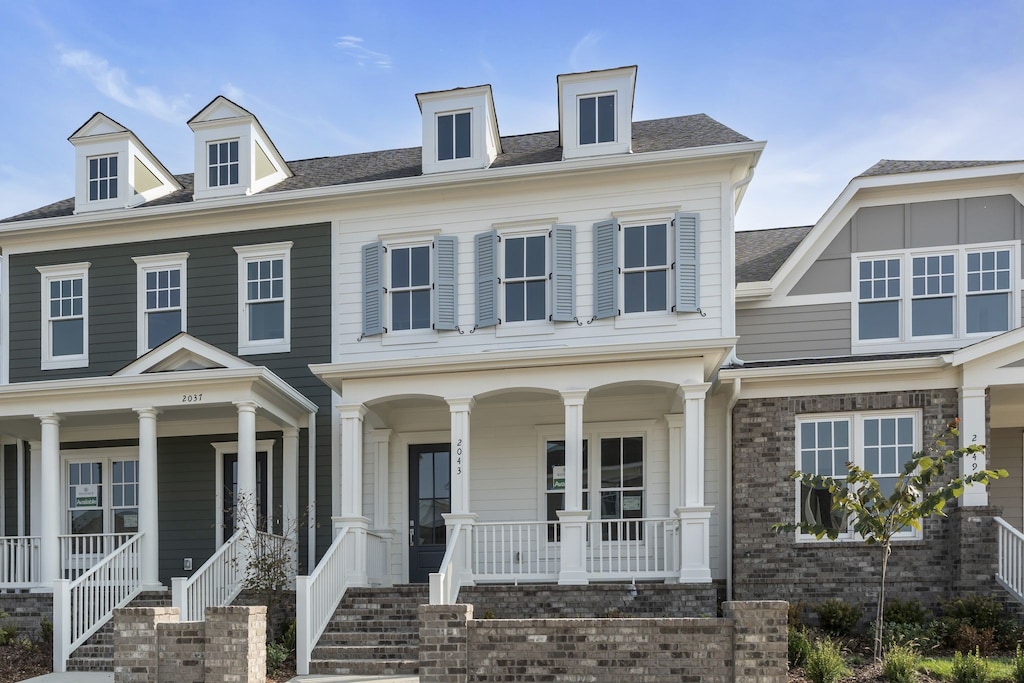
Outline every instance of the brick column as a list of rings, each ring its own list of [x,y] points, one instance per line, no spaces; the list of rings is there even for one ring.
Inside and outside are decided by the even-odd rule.
[[[998,570],[998,539],[997,526],[993,518],[1002,515],[1002,508],[997,506],[956,507],[950,514],[953,523],[950,541],[953,561],[952,584],[951,588],[954,594],[971,593],[989,595],[1001,591],[994,578]]]
[[[264,683],[266,679],[266,626],[267,610],[265,606],[244,607],[228,606],[224,607],[207,607],[206,612],[206,633],[205,666],[207,683]]]
[[[757,601],[739,602],[723,602],[723,615],[734,622],[733,654],[734,668],[734,682],[739,683],[786,683],[788,667],[788,633],[787,612],[788,604],[784,601]]]
[[[142,607],[115,610],[113,618],[114,640],[114,683],[157,683],[159,665],[158,624],[179,622],[179,609],[170,607]]]
[[[420,623],[419,638],[419,649],[420,654],[419,683],[466,683],[468,675],[468,621],[473,617],[473,606],[466,604],[454,605],[420,605],[419,610]]]

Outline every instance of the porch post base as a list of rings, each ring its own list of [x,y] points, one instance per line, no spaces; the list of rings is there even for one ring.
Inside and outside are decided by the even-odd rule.
[[[713,506],[703,506],[699,507],[684,507],[674,510],[680,525],[679,544],[679,583],[711,583],[710,556],[710,517]]]
[[[560,520],[561,540],[561,559],[558,583],[562,585],[585,585],[589,583],[589,577],[586,565],[587,550],[586,545],[586,528],[589,517],[589,511],[576,511],[558,510],[557,514]]]
[[[369,529],[370,522],[369,518],[361,516],[332,516],[333,536],[336,538],[343,528],[348,528],[348,533],[351,537],[348,547],[350,551],[345,560],[345,574],[351,577],[352,585],[359,586],[369,586],[367,567],[367,533]]]

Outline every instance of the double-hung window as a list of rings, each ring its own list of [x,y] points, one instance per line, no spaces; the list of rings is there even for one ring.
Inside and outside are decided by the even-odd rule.
[[[441,114],[436,117],[437,123],[437,151],[438,161],[446,161],[456,159],[464,159],[472,156],[471,125],[471,111]]]
[[[113,199],[118,197],[118,155],[93,157],[88,159],[88,179],[89,201],[95,201]]]
[[[1010,326],[1009,314],[1011,301],[1011,254],[1009,249],[996,249],[967,252],[966,330],[968,334],[1006,331]]]
[[[239,184],[239,142],[237,139],[208,143],[208,186],[212,188]]]
[[[615,114],[615,93],[605,93],[582,96],[578,98],[579,128],[579,144],[584,145],[611,142],[615,142],[616,127]]]
[[[526,236],[507,236],[503,238],[504,256],[504,319],[506,323],[547,320],[547,281],[548,277],[547,256],[547,235],[530,235]]]
[[[955,288],[955,256],[951,254],[934,254],[925,256],[916,256],[912,258],[912,277],[911,333],[914,337],[952,335],[954,330]]]
[[[68,265],[37,267],[42,279],[41,284],[42,293],[41,368],[45,370],[88,366],[88,274],[89,262]]]
[[[139,356],[186,330],[186,266],[188,253],[173,254],[133,258],[138,267],[138,323],[137,334]]]
[[[94,454],[84,455],[82,450],[68,457],[65,463],[65,489],[67,493],[67,515],[65,521],[66,533],[73,535],[113,533],[136,533],[138,529],[139,505],[139,473],[137,453],[133,448],[104,449],[100,456]],[[113,550],[86,544],[73,544],[73,553],[78,554],[90,554]]]
[[[888,339],[898,339],[900,334],[901,260],[897,258],[880,258],[861,261],[859,265],[859,335],[861,340]]]
[[[919,412],[879,412],[800,416],[797,421],[797,468],[802,472],[828,476],[842,483],[847,477],[847,462],[851,462],[874,474],[882,494],[887,496],[893,492],[898,477],[919,447],[918,426]],[[856,540],[848,518],[832,509],[833,497],[826,489],[815,489],[797,482],[797,520],[839,531],[839,539]],[[914,534],[909,530],[903,533],[909,537]],[[800,537],[807,541],[814,536]]]
[[[273,353],[290,351],[290,259],[291,241],[272,244],[234,247],[239,257],[239,354]]]
[[[666,223],[654,223],[654,224],[623,227],[623,311],[627,313],[666,311],[668,304],[669,271],[668,248],[668,227]]]
[[[392,331],[422,330],[431,328],[431,298],[430,245],[425,245],[395,247],[390,250],[390,299]]]

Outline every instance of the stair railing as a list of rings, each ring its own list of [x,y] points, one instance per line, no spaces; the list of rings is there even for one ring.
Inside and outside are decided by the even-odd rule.
[[[238,531],[226,542],[190,577],[172,577],[172,605],[180,610],[180,621],[204,621],[206,607],[228,605],[241,592],[246,572],[246,558],[248,549],[243,541],[245,529]]]
[[[1019,602],[1024,603],[1024,534],[999,517],[994,520],[997,526],[998,560],[996,578],[997,582]]]
[[[451,529],[450,540],[438,571],[429,575],[430,605],[448,605],[455,604],[461,587],[468,582],[469,577],[465,576],[466,572],[470,539],[469,532],[470,526],[458,520]]]
[[[74,580],[58,579],[54,584],[53,664],[55,672],[65,672],[68,659],[73,652],[111,618],[114,610],[124,606],[142,591],[140,546],[143,534],[139,533],[132,536],[123,544]]]
[[[315,569],[309,576],[296,576],[296,665],[298,675],[307,675],[313,649],[326,628],[346,591],[356,583],[353,579],[359,569],[355,565],[359,555],[356,548],[356,535],[349,526],[341,525],[337,535]]]

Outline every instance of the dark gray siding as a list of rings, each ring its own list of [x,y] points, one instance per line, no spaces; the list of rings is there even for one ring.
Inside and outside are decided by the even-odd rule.
[[[238,328],[238,256],[233,247],[291,241],[291,353],[248,355],[244,360],[267,367],[319,406],[316,423],[318,556],[330,541],[330,491],[331,413],[329,389],[308,371],[308,364],[331,362],[331,240],[329,223],[280,228],[11,256],[10,261],[10,346],[12,383],[72,377],[106,377],[136,359],[136,265],[132,257],[187,252],[187,329],[190,334],[233,354],[237,353]],[[212,552],[215,462],[210,442],[237,439],[235,434],[195,437],[196,441],[179,451],[176,440],[160,440],[161,578],[182,574],[182,558],[192,556],[195,568]],[[41,281],[36,267],[89,261],[89,368],[40,371]],[[307,510],[308,437],[304,429],[299,440],[299,510]],[[306,557],[306,534],[302,532],[300,557]],[[282,479],[279,465],[274,475],[278,490]],[[275,491],[275,501],[281,501],[280,491]]]
[[[851,313],[849,304],[844,303],[757,309],[741,309],[737,311],[737,329],[740,340],[736,349],[740,359],[750,361],[806,357],[810,358],[849,355],[851,351]]]
[[[17,520],[18,513],[17,502],[17,446],[13,444],[4,446],[3,488],[4,492],[4,525],[3,534],[9,536],[16,536],[18,531]]]

